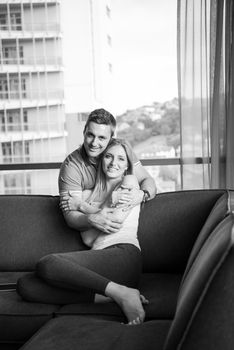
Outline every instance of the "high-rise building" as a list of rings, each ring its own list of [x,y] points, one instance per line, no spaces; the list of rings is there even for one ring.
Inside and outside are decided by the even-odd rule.
[[[51,161],[61,161],[66,153],[65,131],[64,126],[65,119],[64,104],[64,90],[60,17],[60,0],[48,0],[44,1],[38,0],[0,0],[0,132],[0,163],[44,162]],[[23,193],[31,193],[36,185],[41,184],[38,189],[42,187],[46,189],[45,175],[41,172],[25,172],[3,172],[0,177],[1,193],[9,193],[20,192],[20,187]],[[47,172],[46,179],[50,178]]]
[[[93,109],[99,107],[108,108],[111,100],[112,65],[111,54],[112,49],[110,0],[0,0],[0,163],[32,163],[61,162],[73,147],[82,143],[82,130],[85,119],[73,119],[75,114],[84,116]],[[30,170],[0,171],[0,193],[57,193],[57,181],[58,169],[52,170]],[[69,121],[69,116],[73,116]]]

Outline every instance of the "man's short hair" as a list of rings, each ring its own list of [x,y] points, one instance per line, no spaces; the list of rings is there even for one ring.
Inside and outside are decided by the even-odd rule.
[[[110,125],[111,129],[111,137],[113,136],[115,131],[116,125],[116,121],[113,115],[105,109],[101,108],[102,109],[96,109],[94,110],[90,113],[85,125],[84,130],[85,133],[86,129],[90,122],[93,122],[99,124]]]

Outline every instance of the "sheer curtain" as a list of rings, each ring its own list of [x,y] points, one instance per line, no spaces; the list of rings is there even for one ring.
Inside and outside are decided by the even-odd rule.
[[[234,63],[233,50],[233,0],[228,1],[222,0],[178,0],[178,80],[181,121],[181,148],[183,188],[234,188],[234,131],[233,98],[234,94],[233,81],[233,67]]]

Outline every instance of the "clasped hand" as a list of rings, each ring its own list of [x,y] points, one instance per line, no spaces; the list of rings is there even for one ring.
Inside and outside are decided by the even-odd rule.
[[[115,209],[113,208],[104,208],[99,211],[99,212],[95,214],[91,214],[87,215],[88,219],[88,221],[91,225],[104,233],[109,234],[115,233],[119,231],[122,226],[123,221],[114,214]]]
[[[141,203],[142,201],[142,191],[136,188],[128,189],[130,188],[124,188],[123,186],[118,189],[117,190],[112,192],[111,200],[112,202],[112,206],[118,208],[123,208],[123,210],[128,210],[135,206],[136,205]]]

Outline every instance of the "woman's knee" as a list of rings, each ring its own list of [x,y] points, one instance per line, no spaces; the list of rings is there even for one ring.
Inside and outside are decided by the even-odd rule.
[[[58,268],[59,262],[59,257],[55,254],[51,254],[43,257],[39,260],[36,266],[36,273],[41,277],[46,279],[51,277],[51,273],[52,274],[52,276],[54,271],[55,273]]]

